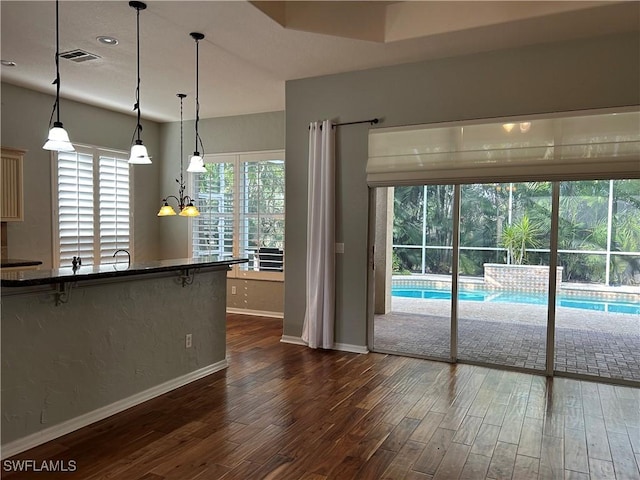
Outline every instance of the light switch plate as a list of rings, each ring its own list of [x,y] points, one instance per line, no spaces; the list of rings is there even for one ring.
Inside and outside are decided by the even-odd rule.
[[[341,254],[345,253],[344,252],[344,243],[336,243],[335,246],[335,252]]]

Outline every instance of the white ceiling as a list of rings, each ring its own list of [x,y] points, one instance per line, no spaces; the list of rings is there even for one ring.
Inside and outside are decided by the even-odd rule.
[[[178,92],[187,93],[185,119],[193,118],[192,102],[195,90],[195,42],[188,34],[194,30],[207,36],[200,44],[200,118],[284,110],[285,80],[294,79],[574,38],[579,38],[640,29],[640,2],[547,2],[541,1],[489,2],[479,1],[457,2],[261,2],[231,1],[173,1],[151,0],[140,14],[141,34],[141,112],[143,117],[158,121],[179,120]],[[136,47],[136,11],[125,1],[67,1],[60,2],[60,52],[79,48],[101,57],[97,60],[77,64],[61,58],[61,96],[131,114],[135,93]],[[7,1],[1,0],[1,58],[17,62],[15,67],[2,67],[2,81],[53,94],[56,89],[51,83],[55,76],[55,1]],[[118,46],[104,46],[96,41],[97,35],[110,35],[119,39]]]

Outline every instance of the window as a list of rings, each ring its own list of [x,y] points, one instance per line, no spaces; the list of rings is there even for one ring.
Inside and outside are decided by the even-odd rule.
[[[284,267],[284,184],[284,151],[269,152],[207,155],[204,162],[208,172],[194,175],[194,195],[201,215],[193,218],[192,239],[192,257],[221,256],[236,256],[249,259],[249,263],[238,265],[232,274],[260,278],[281,278]]]
[[[58,152],[55,158],[56,179],[54,183],[54,227],[56,231],[54,237],[54,266],[70,266],[74,256],[81,257],[83,265],[96,265],[113,262],[113,254],[118,249],[128,249],[133,257],[130,224],[130,215],[131,177],[127,153],[88,147],[75,146],[77,152]]]

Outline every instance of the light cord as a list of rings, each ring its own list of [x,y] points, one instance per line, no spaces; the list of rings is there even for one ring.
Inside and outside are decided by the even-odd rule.
[[[137,124],[136,128],[137,134],[137,140],[140,141],[140,132],[142,129],[140,122],[141,120],[140,97],[140,20],[140,9],[136,7],[137,15],[137,79],[136,98],[137,120]]]
[[[199,130],[198,132],[199,118],[199,111],[200,107],[199,102],[199,39],[196,38],[196,109],[195,132],[195,149],[196,153],[198,150]]]

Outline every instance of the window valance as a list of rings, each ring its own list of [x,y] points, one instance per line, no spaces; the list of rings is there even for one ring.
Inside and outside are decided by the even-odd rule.
[[[519,181],[541,181],[631,178],[640,178],[640,111],[618,113],[582,114],[578,116],[505,120],[484,123],[476,122],[398,127],[371,130],[369,134],[369,157],[367,165],[367,181],[370,186],[382,186],[424,184],[446,184]]]

